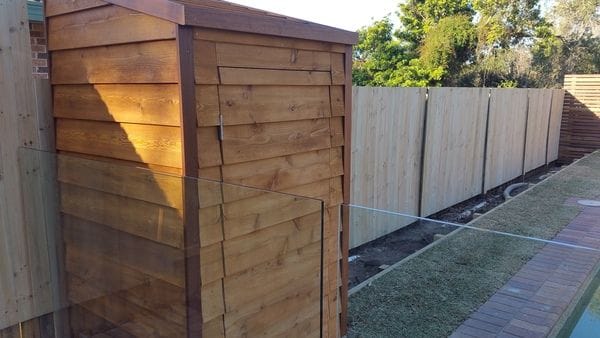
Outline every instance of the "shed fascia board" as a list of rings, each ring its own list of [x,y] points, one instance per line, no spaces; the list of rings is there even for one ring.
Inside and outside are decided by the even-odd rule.
[[[284,17],[280,17],[228,11],[210,8],[191,7],[187,7],[185,11],[185,24],[200,27],[211,28],[244,32],[278,36],[323,41],[351,45],[357,43],[358,35],[356,32],[347,31],[306,21],[288,19]]]
[[[234,11],[216,8],[199,6],[191,4],[175,2],[167,0],[104,0],[107,2],[154,16],[182,25],[228,30],[278,36],[321,41],[351,45],[357,43],[358,33],[306,21],[282,16],[270,15],[269,13],[261,14],[250,12]]]
[[[113,4],[133,10],[179,24],[180,25],[185,25],[185,7],[183,4],[164,0],[104,0],[107,2]]]

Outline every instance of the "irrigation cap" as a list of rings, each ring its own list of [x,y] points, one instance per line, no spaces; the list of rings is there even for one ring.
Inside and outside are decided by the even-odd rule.
[[[593,207],[600,207],[600,201],[596,200],[578,200],[577,203],[584,206]]]

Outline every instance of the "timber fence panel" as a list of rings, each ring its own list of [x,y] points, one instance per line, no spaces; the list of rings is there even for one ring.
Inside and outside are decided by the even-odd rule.
[[[484,190],[487,191],[519,176],[522,175],[522,171],[526,124],[527,114],[527,91],[520,89],[492,89],[490,98],[489,119],[488,125],[485,180]]]
[[[486,122],[487,118],[488,90],[481,88],[433,88],[429,90],[423,169],[421,215],[426,216],[433,214],[455,204],[482,193],[483,166]]]
[[[414,215],[418,215],[422,141],[426,94],[426,88],[363,88],[355,87],[353,95],[354,102],[352,155],[352,203],[375,208],[400,212]],[[365,213],[353,219],[352,229],[361,229],[351,232],[350,247],[354,247],[401,228],[407,224],[398,221],[398,217],[388,217],[381,215],[370,217]]]
[[[387,88],[353,87],[352,190],[352,204],[413,215],[428,216],[517,178],[527,172],[555,159],[558,139],[558,123],[561,117],[561,90],[497,89],[473,88],[430,88],[428,96],[426,88]],[[388,217],[379,212],[354,212],[351,218],[351,247],[355,247],[406,226],[409,222],[398,221],[399,217]],[[526,133],[529,140],[526,147]]]
[[[559,156],[559,147],[561,123],[563,112],[563,104],[565,96],[565,91],[562,89],[554,89],[552,96],[552,104],[551,108],[548,132],[547,157],[547,162],[549,163],[558,160]]]

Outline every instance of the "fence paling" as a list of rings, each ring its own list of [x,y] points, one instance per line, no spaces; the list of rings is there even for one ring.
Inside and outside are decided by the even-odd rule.
[[[562,117],[562,90],[538,89],[427,88],[386,88],[354,87],[352,159],[352,204],[365,206],[423,216],[427,216],[503,184],[556,159],[558,155],[558,142]],[[407,224],[391,221],[383,217],[354,219],[351,230],[351,247],[355,247],[401,228]]]

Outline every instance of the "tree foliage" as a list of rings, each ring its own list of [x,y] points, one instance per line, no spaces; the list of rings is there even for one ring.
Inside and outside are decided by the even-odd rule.
[[[355,49],[354,82],[359,85],[392,86],[434,86],[438,85],[518,87],[550,87],[560,84],[565,73],[573,72],[586,73],[600,71],[600,0],[557,0],[552,10],[546,17],[541,15],[539,0],[407,0],[399,5],[400,29],[395,31],[390,19],[384,18],[359,31],[359,42]]]

